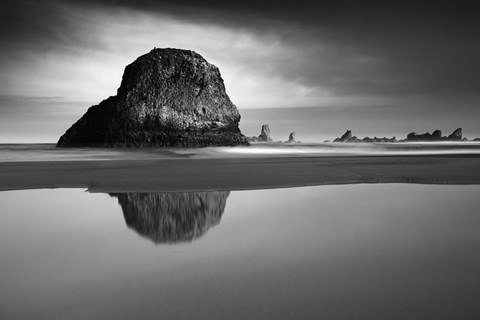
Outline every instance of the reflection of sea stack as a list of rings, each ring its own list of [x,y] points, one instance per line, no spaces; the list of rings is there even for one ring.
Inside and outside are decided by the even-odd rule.
[[[185,241],[191,241],[201,236],[210,228],[218,224],[225,208],[226,202],[230,192],[228,191],[219,191],[217,192],[198,192],[176,193],[127,193],[111,194],[111,196],[117,197],[118,201],[122,208],[125,220],[128,226],[136,230],[139,234],[148,238],[157,243],[171,243]]]
[[[57,147],[98,146],[158,146],[191,147],[249,144],[241,133],[239,127],[240,115],[236,107],[230,100],[226,92],[223,80],[217,67],[209,63],[200,55],[192,51],[176,49],[154,49],[150,52],[140,57],[125,68],[121,84],[117,94],[88,109],[87,113],[70,128],[58,141]]]

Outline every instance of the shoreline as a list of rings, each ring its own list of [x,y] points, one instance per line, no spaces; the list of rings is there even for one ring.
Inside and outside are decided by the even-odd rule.
[[[322,185],[376,183],[454,184],[480,184],[480,155],[451,155],[349,156],[314,157],[310,156],[280,157],[269,157],[217,158],[209,159],[201,158],[126,160],[52,161],[12,162],[0,162],[0,191],[15,190],[60,188],[85,188],[90,192],[168,192],[265,189]]]

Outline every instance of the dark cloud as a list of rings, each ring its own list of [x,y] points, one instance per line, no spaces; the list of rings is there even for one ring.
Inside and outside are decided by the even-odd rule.
[[[207,0],[200,1],[188,0],[163,1],[149,0],[128,1],[124,0],[69,0],[59,1],[52,0],[38,1],[16,0],[3,0],[1,15],[2,30],[0,34],[2,38],[6,37],[50,34],[52,26],[56,26],[61,19],[53,9],[58,4],[88,7],[107,7],[111,9],[122,8],[137,10],[162,12],[198,22],[234,25],[247,28],[261,25],[266,28],[270,25],[275,28],[281,23],[289,23],[307,28],[320,29],[332,32],[334,36],[347,36],[355,44],[354,35],[361,36],[367,41],[381,41],[387,44],[405,36],[417,38],[428,37],[442,37],[470,39],[476,39],[480,23],[478,17],[479,11],[474,1],[437,1],[433,2],[411,1],[348,1],[342,0],[320,1],[276,1],[254,0],[239,1]]]
[[[56,12],[49,1],[44,2],[36,1],[23,1],[25,0],[11,1],[8,0],[1,3],[2,10],[0,10],[0,41],[2,48],[12,50],[23,50],[31,47],[32,43],[37,47],[47,49],[55,42],[61,42],[57,32],[58,28],[66,23]]]
[[[178,17],[196,21],[251,29],[258,33],[273,32],[286,42],[298,48],[299,56],[294,60],[287,61],[274,67],[277,73],[283,77],[296,79],[308,85],[325,87],[340,95],[464,94],[477,92],[480,81],[480,39],[478,35],[480,23],[478,6],[472,1],[437,1],[433,2],[409,1],[231,1],[212,0],[204,1],[181,0],[172,2],[143,0],[134,2],[110,0],[100,1],[91,0],[90,4],[167,12]]]
[[[432,33],[439,31],[457,36],[476,37],[476,27],[480,25],[478,21],[478,7],[474,1],[450,1],[441,0],[433,2],[419,1],[390,1],[386,0],[376,1],[335,0],[325,1],[279,1],[249,0],[239,1],[205,0],[201,1],[189,0],[162,1],[148,0],[128,1],[122,0],[69,0],[84,5],[99,5],[111,7],[120,7],[143,10],[165,12],[182,16],[186,16],[190,19],[205,20],[209,23],[225,23],[245,25],[246,22],[260,21],[273,23],[277,21],[288,22],[304,26],[331,28],[338,30],[344,30],[350,33],[368,33],[387,42],[392,34],[400,35],[406,32],[410,35],[419,34],[419,29]]]
[[[297,50],[296,56],[286,55],[281,51],[268,68],[284,79],[300,82],[308,86],[326,88],[332,93],[338,95],[399,95],[424,94],[470,94],[478,92],[480,80],[480,41],[477,33],[480,29],[479,12],[474,1],[345,1],[341,0],[329,1],[234,1],[214,0],[200,1],[186,0],[164,1],[142,0],[135,1],[117,0],[83,0],[47,1],[4,0],[2,4],[0,34],[4,60],[7,55],[14,56],[20,51],[35,49],[45,51],[74,46],[97,48],[102,46],[79,32],[68,15],[75,7],[99,9],[108,11],[123,10],[142,11],[151,13],[158,12],[181,20],[248,31],[259,35],[272,34],[285,43]]]

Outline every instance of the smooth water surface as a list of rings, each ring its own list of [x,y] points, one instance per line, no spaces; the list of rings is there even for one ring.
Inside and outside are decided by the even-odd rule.
[[[0,192],[0,319],[330,319],[474,319],[480,317],[480,247],[479,186],[435,186],[403,184],[329,186],[232,192],[93,194],[77,189],[37,190]]]

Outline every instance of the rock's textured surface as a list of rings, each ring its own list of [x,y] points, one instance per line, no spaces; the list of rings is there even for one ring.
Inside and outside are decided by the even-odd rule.
[[[111,97],[94,106],[63,135],[57,143],[57,147],[94,146],[155,146],[192,147],[249,144],[239,129],[240,114],[226,93],[224,84],[218,68],[208,62],[200,55],[192,51],[176,49],[154,49],[150,52],[140,57],[125,68],[121,84],[116,96]]]
[[[118,198],[119,203],[122,208],[125,220],[128,226],[132,228],[141,235],[152,240],[154,243],[171,243],[187,241],[191,241],[201,236],[212,227],[218,224],[224,211],[225,205],[230,192],[228,191],[222,191],[220,192],[197,192],[175,193],[127,193],[111,194],[111,196]]]

